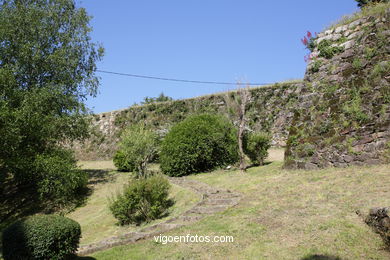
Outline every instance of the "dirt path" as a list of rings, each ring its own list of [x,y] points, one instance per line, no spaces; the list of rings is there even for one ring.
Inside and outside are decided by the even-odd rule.
[[[189,225],[200,220],[206,216],[214,214],[225,210],[238,204],[241,198],[241,194],[226,190],[215,188],[201,182],[189,179],[185,177],[179,178],[169,178],[171,183],[190,189],[194,191],[202,196],[202,200],[192,208],[181,215],[158,224],[144,228],[136,232],[130,232],[120,236],[110,237],[99,242],[83,246],[78,249],[78,255],[85,255],[110,248],[115,246],[134,243],[140,240],[146,239],[183,226]]]

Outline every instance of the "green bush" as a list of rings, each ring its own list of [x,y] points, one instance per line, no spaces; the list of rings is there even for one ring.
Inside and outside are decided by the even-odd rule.
[[[127,160],[125,155],[123,151],[119,150],[118,150],[114,156],[113,161],[114,164],[118,171],[125,172],[131,172],[135,170],[135,166],[134,165],[131,161]]]
[[[234,163],[238,161],[237,131],[231,123],[226,118],[216,115],[202,114],[200,115],[191,116],[174,126],[166,136],[162,142],[160,156],[161,169],[166,174],[170,176],[182,176],[194,173],[212,170],[216,167]]]
[[[253,163],[257,165],[263,165],[265,159],[268,155],[268,149],[270,148],[271,144],[271,139],[269,135],[264,133],[246,133],[244,136],[243,143],[244,153],[249,157],[252,162]]]
[[[118,220],[120,225],[133,224],[139,225],[143,222],[147,222],[161,217],[166,213],[168,208],[172,205],[172,201],[168,198],[169,194],[170,184],[166,178],[161,175],[153,175],[153,176],[146,178],[133,179],[129,184],[125,186],[123,193],[117,196],[115,200],[110,204],[110,209],[115,218]]]
[[[26,259],[68,259],[74,255],[78,247],[81,234],[81,229],[79,224],[75,221],[68,218],[57,215],[36,215],[14,223],[6,228],[2,234],[3,256],[5,260]]]
[[[125,171],[136,171],[140,175],[145,175],[146,171],[147,163],[151,162],[157,154],[158,150],[158,137],[156,133],[142,124],[136,124],[124,130],[121,136],[121,139],[119,143],[119,149],[114,158],[114,164],[117,166],[118,170]]]
[[[57,149],[37,156],[35,162],[33,163],[33,167],[38,174],[34,177],[39,180],[37,184],[38,191],[40,195],[40,200],[45,203],[45,208],[47,209],[59,208],[65,206],[73,206],[79,202],[87,188],[88,177],[86,172],[82,171],[77,168],[76,161],[72,152],[68,150]]]

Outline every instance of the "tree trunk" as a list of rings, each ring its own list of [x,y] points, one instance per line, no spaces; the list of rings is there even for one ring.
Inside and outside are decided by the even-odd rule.
[[[246,170],[245,157],[244,151],[243,148],[243,138],[245,127],[245,122],[243,117],[239,119],[241,120],[240,121],[238,135],[238,140],[240,159],[240,164],[239,168],[241,172],[244,172]]]
[[[246,168],[245,157],[243,146],[244,130],[245,132],[246,120],[245,116],[246,112],[247,104],[250,98],[250,94],[249,90],[246,88],[244,89],[240,89],[238,93],[239,93],[241,100],[241,102],[239,108],[239,122],[238,141],[239,145],[240,161],[240,167],[239,167],[241,172],[245,172]]]
[[[241,84],[238,84],[237,96],[233,98],[227,94],[225,97],[225,101],[231,116],[234,123],[237,121],[238,125],[238,132],[237,139],[238,137],[239,155],[240,163],[239,168],[242,173],[246,170],[245,156],[243,146],[243,140],[246,127],[247,120],[245,116],[248,102],[250,102],[251,96],[249,89],[249,87],[241,88]]]

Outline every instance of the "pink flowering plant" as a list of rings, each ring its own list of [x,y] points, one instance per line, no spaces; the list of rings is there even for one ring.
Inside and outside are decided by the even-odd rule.
[[[310,52],[311,53],[304,56],[305,62],[309,62],[311,60],[315,59],[316,57],[317,56],[312,53],[313,52],[316,46],[315,40],[317,39],[317,33],[315,33],[314,37],[313,35],[310,31],[307,31],[307,34],[301,40],[301,41]]]

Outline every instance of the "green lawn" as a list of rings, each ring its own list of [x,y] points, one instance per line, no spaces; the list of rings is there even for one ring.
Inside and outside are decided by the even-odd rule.
[[[92,194],[89,196],[85,206],[78,208],[73,212],[66,216],[73,219],[80,223],[82,230],[82,234],[81,245],[97,242],[109,237],[123,234],[128,232],[135,231],[154,224],[165,221],[170,218],[177,216],[194,206],[200,199],[198,195],[191,191],[173,184],[170,197],[176,202],[170,209],[170,213],[167,217],[139,226],[125,226],[123,227],[116,225],[117,221],[112,215],[109,209],[109,205],[110,199],[122,190],[124,184],[128,182],[130,178],[129,173],[121,173],[113,170],[113,165],[111,161],[107,161],[91,162],[79,162],[80,166],[84,169],[90,170],[90,186],[92,189]]]
[[[281,150],[274,150],[271,155],[274,161],[266,166],[251,168],[244,174],[234,171],[218,171],[190,176],[192,178],[219,187],[241,192],[244,196],[240,204],[223,212],[207,217],[196,223],[167,233],[169,235],[229,235],[234,237],[234,243],[169,243],[165,245],[155,242],[151,239],[94,253],[91,257],[98,259],[313,259],[373,259],[390,259],[390,254],[384,250],[382,240],[367,227],[355,213],[357,209],[365,211],[372,207],[390,205],[390,165],[336,169],[332,168],[316,171],[288,171],[282,169]],[[329,258],[315,258],[317,254]]]

